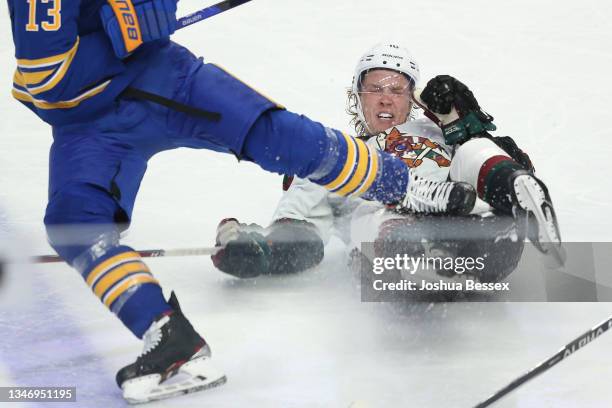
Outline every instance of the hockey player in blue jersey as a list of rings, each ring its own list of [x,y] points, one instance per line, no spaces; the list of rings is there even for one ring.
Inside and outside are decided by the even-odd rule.
[[[442,199],[430,206],[468,213],[476,199],[474,189],[463,183],[437,183],[448,194],[436,194],[429,184],[427,189],[408,188],[409,170],[400,159],[368,147],[363,142],[291,112],[258,93],[214,64],[206,63],[168,38],[176,29],[176,0],[8,0],[17,65],[13,81],[12,95],[53,127],[53,138],[49,167],[49,197],[45,220],[49,241],[58,254],[79,272],[97,297],[111,310],[136,337],[144,339],[144,350],[134,363],[118,371],[117,382],[129,402],[143,402],[223,384],[225,376],[211,365],[209,346],[183,315],[174,294],[166,302],[159,284],[135,250],[120,243],[119,234],[129,225],[135,199],[149,159],[158,152],[179,147],[203,148],[233,154],[242,159],[253,161],[265,170],[307,178],[342,196],[357,196],[399,206],[423,193]],[[167,386],[165,381],[179,372],[190,379]]]

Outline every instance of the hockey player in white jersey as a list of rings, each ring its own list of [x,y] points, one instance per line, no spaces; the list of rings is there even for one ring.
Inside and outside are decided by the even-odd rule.
[[[449,133],[430,108],[426,110],[435,123],[426,118],[418,119],[412,96],[420,76],[418,64],[406,49],[393,44],[380,44],[370,50],[359,60],[349,93],[349,112],[358,135],[370,145],[401,157],[411,169],[413,194],[409,195],[408,214],[400,214],[379,204],[338,197],[305,180],[294,180],[279,203],[270,228],[264,229],[255,225],[246,226],[233,219],[224,219],[218,227],[217,244],[226,247],[212,258],[218,269],[239,277],[296,272],[317,265],[323,257],[323,248],[333,229],[346,232],[340,235],[354,247],[359,247],[361,242],[374,242],[380,256],[405,251],[416,242],[412,249],[418,253],[433,247],[423,248],[420,241],[431,241],[435,249],[441,249],[455,256],[491,251],[494,242],[498,249],[505,239],[506,248],[488,259],[488,269],[480,278],[485,281],[500,280],[515,268],[522,252],[523,229],[518,226],[511,214],[521,208],[523,213],[533,213],[534,206],[520,208],[520,197],[509,189],[499,194],[493,193],[511,178],[522,173],[534,181],[530,159],[508,138],[493,138],[486,131],[493,123],[483,122],[480,134],[476,132],[459,141],[446,137]],[[446,179],[468,182],[479,189],[481,199],[474,212],[482,214],[467,217],[455,217],[462,212],[448,207]],[[557,234],[532,238],[535,242],[559,240],[556,219],[549,223],[537,221],[536,229],[555,230]],[[485,177],[491,183],[488,189],[478,182],[479,178]],[[452,215],[452,222],[447,222],[440,214]],[[540,196],[541,201],[550,202],[546,192]],[[497,216],[482,217],[483,212],[489,215],[493,209]],[[492,158],[495,165],[482,168]],[[473,115],[481,111],[475,103]],[[426,96],[435,83],[429,82]],[[427,108],[426,101],[419,100],[422,107]],[[505,202],[503,197],[514,197]]]
[[[266,230],[255,224],[247,225],[238,223],[237,219],[224,219],[219,226],[217,236],[217,244],[225,247],[213,257],[213,262],[221,270],[239,277],[253,277],[262,274],[280,274],[300,271],[318,264],[323,257],[324,244],[329,239],[334,225],[345,225],[346,217],[362,200],[350,200],[331,194],[306,180],[299,179],[291,180],[286,178],[284,184],[285,194],[279,203],[271,224]],[[389,48],[382,45],[375,50],[374,60],[368,63],[368,67],[383,67],[382,57],[388,51],[397,56],[394,70],[373,70],[369,77],[369,85],[372,89],[371,95],[364,96],[367,108],[359,114],[369,116],[355,123],[358,137],[364,138],[407,121],[412,106],[410,94],[419,78],[419,67],[406,50]],[[382,108],[374,112],[375,99],[377,95],[376,90],[382,90]],[[372,140],[367,143],[377,148],[376,141]],[[357,101],[351,96],[352,102]],[[413,188],[418,183],[412,183]],[[433,123],[426,121],[433,127]]]
[[[297,272],[316,265],[323,259],[324,246],[334,230],[340,231],[343,239],[350,242],[348,227],[351,214],[364,200],[347,199],[331,194],[306,180],[285,178],[284,188],[285,192],[277,207],[271,225],[265,229],[255,224],[245,225],[232,218],[222,220],[217,230],[217,244],[225,248],[212,257],[214,263],[220,270],[241,278],[257,276],[263,274],[281,274]],[[355,117],[353,123],[359,137],[375,148],[381,149],[380,139],[370,137],[398,124],[407,123],[410,116],[414,116],[411,94],[420,77],[418,64],[406,49],[394,45],[380,44],[370,50],[360,59],[352,88],[348,92],[350,109]],[[418,210],[430,212],[461,212],[472,207],[473,203],[457,203],[449,194],[452,188],[445,181],[448,171],[447,167],[437,178],[440,182],[426,183],[425,177],[412,181],[411,186],[410,203],[402,203]],[[421,119],[414,124],[424,136],[437,138],[438,142],[443,142],[440,131],[429,119]],[[367,74],[367,87],[358,95],[356,91]],[[439,146],[438,154],[445,155]],[[375,207],[384,210],[384,205]]]

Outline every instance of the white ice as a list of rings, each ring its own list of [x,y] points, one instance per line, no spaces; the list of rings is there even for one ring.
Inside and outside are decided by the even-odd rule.
[[[336,127],[348,130],[344,96],[357,58],[370,45],[391,38],[407,45],[421,64],[424,79],[443,72],[459,77],[473,89],[482,106],[495,117],[501,134],[509,134],[531,155],[539,175],[551,189],[565,241],[612,241],[612,195],[608,181],[612,168],[612,131],[610,127],[612,44],[612,3],[602,0],[571,1],[415,1],[315,0],[305,1],[257,0],[176,33],[174,39],[210,61],[217,62],[265,94],[291,109]],[[297,276],[239,281],[217,272],[207,257],[152,259],[149,264],[167,292],[175,289],[188,317],[211,344],[217,364],[227,373],[228,383],[224,387],[149,405],[153,407],[469,407],[488,396],[612,313],[607,303],[468,303],[407,305],[362,303],[355,280],[344,265],[343,248],[333,241],[322,266]],[[97,300],[75,272],[60,263],[19,271],[31,289],[18,284],[9,309],[0,312],[0,385],[76,386],[78,402],[67,406],[114,407],[125,404],[114,382],[115,372],[140,352],[141,344]],[[250,222],[267,223],[280,196],[281,177],[259,171],[255,166],[209,152],[183,149],[155,156],[143,182],[127,243],[137,248],[209,246],[213,243],[215,226],[220,219],[231,215]],[[48,148],[51,142],[50,129],[10,96],[14,58],[6,2],[0,2],[0,90],[0,204],[7,210],[3,228],[12,230],[13,240],[27,242],[27,253],[50,253],[41,224],[46,202]],[[498,407],[612,407],[609,383],[612,376],[612,335],[607,334],[499,402]],[[193,11],[213,2],[181,0],[181,14]],[[610,274],[604,265],[599,273]]]

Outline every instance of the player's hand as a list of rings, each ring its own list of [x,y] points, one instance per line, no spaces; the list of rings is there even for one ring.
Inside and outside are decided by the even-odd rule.
[[[176,31],[178,23],[176,18],[177,0],[136,0],[116,1],[108,0],[109,4],[103,5],[100,11],[103,27],[111,41],[115,54],[122,59],[128,56],[144,43],[166,38]],[[114,9],[111,4],[117,4]]]
[[[482,110],[473,94],[466,85],[449,75],[439,75],[429,81],[423,90],[415,93],[415,100],[425,111],[426,115],[439,124],[443,131],[446,143],[450,145],[464,142],[472,137],[481,135],[496,129],[492,116]]]
[[[447,75],[439,75],[429,81],[423,90],[420,97],[426,103],[428,108],[436,113],[446,114],[450,113],[452,107],[456,108],[461,118],[472,111],[481,110],[472,92],[463,83],[451,76]]]
[[[255,224],[248,225],[239,223],[235,218],[229,218],[221,221],[217,229],[216,246],[224,247],[215,254],[211,256],[213,263],[218,269],[224,272],[240,278],[252,278],[260,275],[269,273],[270,261],[270,248],[263,234],[263,228]]]

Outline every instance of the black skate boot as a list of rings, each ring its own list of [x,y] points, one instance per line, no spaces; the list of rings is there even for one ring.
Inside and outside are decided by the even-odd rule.
[[[407,193],[402,203],[398,206],[398,210],[419,213],[442,213],[454,215],[465,215],[470,213],[475,205],[476,197],[476,191],[470,184],[461,182],[442,182],[426,179],[422,177],[413,177],[409,182]]]
[[[566,255],[562,243],[557,219],[548,190],[544,184],[531,173],[527,171],[520,170],[513,173],[510,179],[513,204],[513,213],[516,218],[525,217],[527,222],[527,236],[537,249],[543,253],[551,256],[554,262],[553,266],[561,266],[565,263]]]
[[[211,354],[210,349],[203,338],[197,333],[182,313],[176,297],[173,291],[168,303],[174,310],[169,314],[162,315],[155,320],[144,335],[144,346],[143,353],[137,358],[136,362],[123,368],[117,373],[116,380],[123,393],[124,398],[130,403],[142,403],[211,388],[226,383],[226,376],[212,366],[210,359]]]

